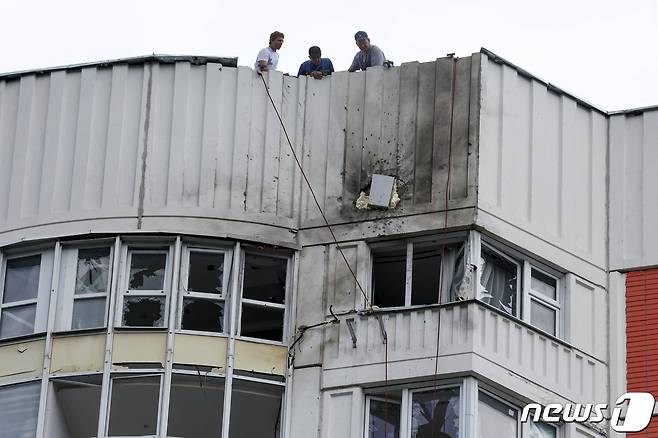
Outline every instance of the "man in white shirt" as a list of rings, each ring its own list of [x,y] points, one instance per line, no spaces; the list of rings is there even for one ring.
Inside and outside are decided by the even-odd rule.
[[[278,31],[275,31],[270,35],[269,46],[259,51],[255,64],[255,68],[258,74],[272,70],[276,70],[278,62],[279,56],[276,52],[282,46],[284,39],[284,34]]]

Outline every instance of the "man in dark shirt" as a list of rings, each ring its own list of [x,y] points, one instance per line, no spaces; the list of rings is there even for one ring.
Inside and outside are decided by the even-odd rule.
[[[358,70],[365,70],[369,67],[385,65],[387,63],[386,58],[382,50],[378,46],[370,44],[370,39],[365,31],[358,31],[355,35],[355,41],[360,50],[356,54],[351,65],[348,70],[350,72],[354,72]]]
[[[313,46],[309,48],[309,57],[310,59],[301,64],[299,69],[298,76],[308,75],[316,79],[320,79],[324,76],[330,75],[334,72],[334,68],[330,59],[321,57],[321,49],[317,46]]]

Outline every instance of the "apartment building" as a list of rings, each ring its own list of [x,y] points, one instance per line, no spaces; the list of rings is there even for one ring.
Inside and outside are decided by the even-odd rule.
[[[658,391],[658,362],[654,361],[658,227],[657,178],[651,170],[658,162],[658,107],[607,113],[543,81],[485,49],[472,55],[354,73],[338,72],[322,81],[270,72],[262,78],[233,58],[155,56],[0,75],[0,437],[358,438],[449,437],[564,438],[618,436],[608,422],[521,422],[521,412],[526,403],[614,403],[626,391]],[[658,433],[656,419],[643,435]]]

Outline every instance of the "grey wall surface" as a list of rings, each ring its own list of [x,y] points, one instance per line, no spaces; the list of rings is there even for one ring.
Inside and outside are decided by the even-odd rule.
[[[483,54],[481,131],[479,146],[479,164],[478,223],[498,235],[573,272],[599,284],[605,284],[605,270],[607,266],[607,213],[606,209],[608,121],[606,115],[583,105],[573,98],[550,89],[545,83],[521,73],[510,65],[495,62]]]
[[[223,68],[218,64],[195,65],[185,62],[94,66],[0,79],[0,245],[26,239],[92,232],[165,231],[237,237],[296,245],[296,235],[289,231],[323,224],[301,176],[260,77],[248,68]],[[456,210],[475,206],[475,139],[478,121],[479,55],[454,61],[450,57],[427,63],[412,63],[389,69],[378,68],[361,73],[340,72],[321,81],[285,76],[278,72],[267,74],[268,87],[315,192],[330,221],[340,223],[384,217],[434,212],[445,209],[445,189],[449,185],[449,207]],[[399,177],[400,206],[391,212],[368,212],[355,209],[354,201],[376,172]],[[472,211],[460,215],[461,222],[471,223]],[[327,239],[310,231],[306,241]],[[399,226],[387,232],[401,232]]]
[[[613,115],[610,119],[610,270],[625,270],[658,265],[658,171],[658,109],[654,109],[632,113]]]

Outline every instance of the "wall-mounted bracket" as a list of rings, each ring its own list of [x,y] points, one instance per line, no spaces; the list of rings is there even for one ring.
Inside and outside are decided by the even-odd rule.
[[[345,321],[349,330],[353,345],[353,349],[357,347],[357,339],[354,328],[355,321],[354,318],[347,318]]]

